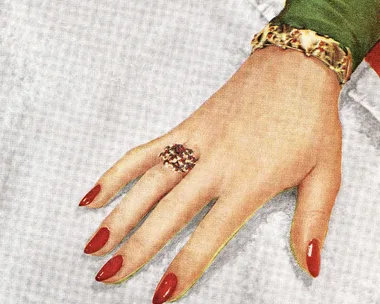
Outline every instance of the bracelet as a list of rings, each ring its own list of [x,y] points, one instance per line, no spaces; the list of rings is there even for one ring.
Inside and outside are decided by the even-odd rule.
[[[279,25],[274,25],[269,23],[258,33],[254,37],[251,42],[252,48],[251,54],[256,50],[271,45],[275,45],[284,49],[292,49],[304,52],[308,56],[314,56],[320,60],[336,73],[340,84],[342,85],[348,81],[352,72],[352,56],[349,48],[345,48],[346,51],[341,47],[337,41],[327,36],[318,35],[315,31],[304,29],[298,29],[285,24]]]

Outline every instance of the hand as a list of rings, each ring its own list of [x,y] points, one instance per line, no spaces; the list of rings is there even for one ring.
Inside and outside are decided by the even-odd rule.
[[[338,100],[340,89],[335,73],[326,68],[318,59],[310,58],[299,52],[272,47],[268,47],[252,54],[226,84],[222,87],[188,118],[165,135],[129,151],[97,181],[96,185],[83,199],[80,204],[92,208],[102,207],[126,184],[133,179],[144,174],[113,211],[102,223],[86,247],[85,252],[94,255],[103,255],[111,251],[157,202],[156,206],[144,223],[101,269],[95,279],[107,283],[116,283],[128,278],[145,264],[213,198],[218,198],[217,202],[201,222],[183,248],[169,266],[154,295],[153,304],[179,298],[196,282],[218,253],[251,216],[270,199],[283,190],[299,185],[297,204],[291,231],[291,246],[295,257],[301,268],[316,278],[320,268],[320,253],[325,237],[332,208],[340,186],[342,133],[338,113]],[[178,142],[193,150],[199,159],[193,169],[187,173],[174,172],[157,156],[165,147]]]

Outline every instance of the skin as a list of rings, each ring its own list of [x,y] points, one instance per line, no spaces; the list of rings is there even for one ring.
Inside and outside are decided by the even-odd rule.
[[[197,227],[189,240],[169,266],[163,277],[172,271],[178,278],[177,288],[169,300],[174,300],[183,295],[199,278],[224,245],[260,207],[277,194],[290,187],[299,186],[297,205],[290,234],[292,251],[301,268],[307,271],[306,257],[307,245],[311,239],[317,239],[323,244],[327,232],[330,215],[340,186],[342,133],[338,113],[338,99],[341,88],[335,74],[316,58],[309,58],[300,52],[273,47],[268,47],[251,54],[232,77],[187,119],[163,136],[130,150],[98,180],[103,190],[88,208],[98,208],[104,205],[127,183],[137,176],[143,176],[99,227],[107,227],[111,230],[110,238],[106,245],[93,255],[104,255],[114,248],[123,238],[158,201],[157,206],[143,224],[114,255],[122,255],[125,262],[120,271],[104,283],[116,283],[128,277],[145,264],[213,198],[218,198],[217,202]],[[195,167],[188,173],[172,172],[157,156],[165,146],[180,142],[193,150],[199,159]]]

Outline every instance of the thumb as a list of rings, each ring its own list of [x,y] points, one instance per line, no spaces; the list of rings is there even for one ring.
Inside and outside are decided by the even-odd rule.
[[[335,149],[335,151],[325,151],[326,158],[320,160],[310,173],[306,177],[298,187],[298,192],[297,203],[292,225],[290,237],[290,242],[292,250],[296,260],[302,269],[306,271],[313,277],[317,277],[320,270],[320,254],[328,230],[328,226],[332,209],[339,190],[341,179],[341,149]]]

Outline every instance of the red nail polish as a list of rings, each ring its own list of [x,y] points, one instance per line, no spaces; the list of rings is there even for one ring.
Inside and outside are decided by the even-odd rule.
[[[91,203],[96,197],[99,193],[101,189],[101,188],[100,184],[98,184],[92,188],[83,198],[80,202],[79,205],[80,206],[85,206]]]
[[[308,269],[310,273],[313,277],[317,277],[319,273],[320,269],[320,244],[318,240],[316,239],[312,239],[314,240],[311,240],[307,248],[307,254],[306,258]]]
[[[123,263],[123,259],[121,255],[117,255],[110,259],[100,270],[96,276],[95,280],[99,281],[103,281],[115,275],[120,269],[121,268]]]
[[[165,277],[161,282],[159,286],[154,295],[152,302],[154,304],[160,304],[165,302],[173,293],[176,287],[177,283],[177,278],[175,274],[174,273],[170,273],[165,276]]]
[[[90,241],[87,245],[84,250],[84,253],[89,254],[96,252],[99,250],[107,243],[110,233],[109,229],[105,227],[102,227],[95,235]]]

